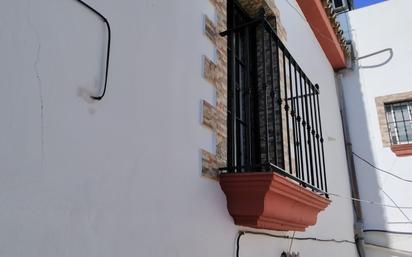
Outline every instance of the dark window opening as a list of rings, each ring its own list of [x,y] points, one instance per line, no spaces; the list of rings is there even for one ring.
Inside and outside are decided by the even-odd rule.
[[[229,137],[228,146],[229,166],[234,168],[237,171],[242,171],[258,162],[259,150],[257,143],[259,136],[259,132],[255,125],[257,117],[254,114],[257,107],[256,96],[256,91],[253,85],[256,79],[255,75],[254,54],[256,47],[253,27],[248,26],[243,29],[236,30],[228,36],[228,60],[229,64],[228,75],[228,139]],[[243,11],[235,1],[227,1],[231,8],[228,8],[228,28],[229,30],[250,22],[251,18]]]
[[[343,0],[334,0],[334,2],[335,8],[339,8],[344,6],[344,4]]]

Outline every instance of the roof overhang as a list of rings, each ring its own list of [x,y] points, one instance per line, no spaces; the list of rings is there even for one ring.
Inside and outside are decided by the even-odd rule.
[[[297,0],[297,1],[307,20],[310,26],[321,46],[333,68],[336,70],[338,70],[346,67],[346,60],[345,55],[340,42],[336,33],[333,27],[330,19],[326,12],[322,3],[320,0]]]

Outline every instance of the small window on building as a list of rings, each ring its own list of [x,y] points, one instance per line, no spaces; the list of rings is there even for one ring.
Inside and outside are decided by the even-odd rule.
[[[336,8],[340,8],[344,6],[344,4],[343,0],[334,0],[335,9]]]
[[[336,12],[338,13],[346,11],[350,9],[350,1],[344,0],[333,0],[333,7],[335,11]]]
[[[385,104],[385,109],[386,117],[388,125],[388,131],[390,139],[392,145],[403,144],[408,144],[412,143],[412,100],[408,100],[410,101],[405,101],[401,102]]]

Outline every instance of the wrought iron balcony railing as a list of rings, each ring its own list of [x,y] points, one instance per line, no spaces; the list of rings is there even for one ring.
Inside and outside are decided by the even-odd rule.
[[[220,35],[228,35],[228,61],[229,65],[228,106],[228,167],[222,168],[223,172],[233,173],[248,172],[276,172],[293,180],[301,185],[326,196],[327,186],[321,116],[319,96],[319,86],[312,83],[280,39],[272,25],[274,21],[264,17],[252,20],[240,19],[233,14],[228,17],[228,30]]]

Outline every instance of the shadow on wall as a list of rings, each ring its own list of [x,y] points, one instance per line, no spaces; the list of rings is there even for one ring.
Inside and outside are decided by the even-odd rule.
[[[374,53],[360,57],[352,61],[353,65],[351,69],[347,69],[341,72],[343,76],[342,80],[344,101],[346,108],[346,114],[348,122],[348,126],[353,152],[372,163],[376,163],[373,152],[373,147],[370,137],[368,123],[368,116],[376,110],[365,110],[369,103],[364,102],[366,98],[362,89],[360,74],[361,69],[371,69],[383,66],[390,62],[393,57],[393,53],[392,49],[384,49]],[[372,201],[376,203],[383,203],[384,199],[381,197],[382,193],[377,170],[363,162],[359,159],[352,155],[354,162],[359,190],[360,198],[365,200]],[[386,229],[385,207],[375,205],[367,203],[361,203],[361,207],[363,219],[364,230],[369,229]],[[377,54],[384,54],[389,55],[387,59],[376,64],[365,66],[359,66],[358,60],[367,58]],[[386,235],[382,235],[379,241],[380,245],[388,246],[390,242]],[[368,243],[368,239],[365,237],[365,243]]]
[[[393,57],[393,49],[391,48],[387,48],[380,50],[354,59],[357,65],[357,61],[371,57],[382,54],[387,52],[388,56],[386,60],[379,62],[376,64],[371,65],[357,66],[357,70],[359,74],[359,69],[366,69],[377,68],[385,65],[391,61]]]

